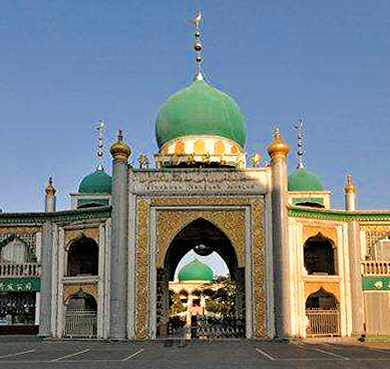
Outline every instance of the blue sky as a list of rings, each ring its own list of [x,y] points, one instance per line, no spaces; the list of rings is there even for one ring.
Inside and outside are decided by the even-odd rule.
[[[106,138],[112,143],[118,128],[124,128],[135,161],[141,151],[151,156],[158,151],[154,136],[154,122],[158,109],[170,95],[187,85],[193,78],[192,30],[183,20],[193,14],[192,0],[113,0],[109,1],[83,0],[5,0],[0,3],[0,154],[1,160],[0,183],[0,208],[8,212],[42,211],[44,207],[44,187],[48,176],[53,175],[58,194],[58,209],[69,209],[69,193],[76,192],[81,179],[96,168],[94,153],[96,134],[93,125],[101,118],[107,122]],[[290,172],[295,168],[295,133],[291,126],[301,118],[306,120],[305,144],[307,168],[317,173],[326,188],[333,192],[333,207],[342,208],[345,173],[351,172],[358,186],[358,203],[361,208],[390,208],[390,167],[389,162],[390,122],[390,2],[386,0],[293,0],[209,0],[200,2],[203,11],[204,69],[210,83],[237,99],[247,119],[247,153],[260,152],[267,162],[266,149],[275,126],[280,126],[283,136],[293,149],[289,159]],[[110,159],[107,154],[105,168],[111,170]]]

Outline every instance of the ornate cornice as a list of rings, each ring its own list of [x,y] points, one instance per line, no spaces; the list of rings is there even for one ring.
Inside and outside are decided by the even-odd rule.
[[[96,208],[72,210],[49,213],[0,213],[0,226],[21,225],[40,225],[48,222],[53,223],[60,224],[78,221],[108,218],[111,216],[111,206],[105,206]]]
[[[346,222],[349,221],[372,222],[390,222],[390,211],[382,210],[353,211],[333,210],[313,209],[290,206],[288,208],[288,216],[296,218],[304,218],[326,220],[342,221]]]

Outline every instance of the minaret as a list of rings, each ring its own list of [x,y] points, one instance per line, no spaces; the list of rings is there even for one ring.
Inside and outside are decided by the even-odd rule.
[[[111,244],[110,267],[111,272],[110,281],[110,319],[109,338],[115,340],[125,340],[127,337],[127,287],[128,281],[127,277],[128,261],[128,244],[127,240],[128,232],[128,160],[131,153],[131,149],[123,140],[123,132],[119,130],[117,141],[111,146],[110,151],[113,158],[113,170],[112,211],[112,235]]]
[[[52,177],[49,177],[48,183],[45,189],[45,212],[55,212],[56,210],[56,197],[55,195],[56,191],[54,187]]]
[[[352,305],[351,307],[352,321],[352,335],[357,336],[364,333],[364,308],[362,288],[361,263],[362,261],[360,237],[360,226],[358,221],[352,218],[348,222],[348,238],[349,256],[350,278],[350,289]],[[344,189],[345,191],[345,208],[347,212],[356,210],[356,187],[352,180],[351,174],[346,175],[347,183]]]
[[[356,187],[354,183],[352,182],[352,178],[351,174],[346,175],[347,183],[344,189],[345,193],[345,209],[348,211],[355,211],[356,209]]]
[[[289,286],[290,276],[290,257],[288,237],[287,196],[287,156],[289,152],[289,146],[283,142],[280,136],[280,130],[276,128],[274,134],[274,139],[268,148],[268,152],[271,158],[271,186],[272,208],[272,232],[273,254],[274,276],[274,295],[275,317],[275,333],[277,338],[284,339],[288,339],[291,335],[291,291]]]

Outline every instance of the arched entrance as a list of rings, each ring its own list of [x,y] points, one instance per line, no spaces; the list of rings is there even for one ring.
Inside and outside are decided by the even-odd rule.
[[[158,337],[167,337],[173,334],[172,319],[169,325],[169,282],[174,280],[175,271],[181,259],[191,250],[202,257],[217,252],[227,266],[234,289],[234,314],[215,314],[211,317],[203,314],[204,309],[197,309],[203,313],[197,314],[193,318],[189,327],[190,334],[184,330],[185,338],[214,338],[245,337],[245,269],[239,267],[235,250],[227,236],[220,229],[210,222],[202,218],[198,218],[182,229],[173,239],[166,253],[164,261],[164,267],[157,270],[156,324]],[[208,298],[206,291],[198,290],[199,299],[192,298],[195,301],[199,300],[199,306],[201,301]]]
[[[95,298],[91,295],[80,290],[68,298],[65,304],[66,311],[65,314],[65,319],[64,336],[67,337],[90,337],[88,338],[96,337],[97,333],[97,303]]]
[[[307,336],[336,336],[340,334],[340,327],[339,304],[335,296],[321,287],[318,291],[309,295],[306,301],[306,315],[307,319],[306,332]]]

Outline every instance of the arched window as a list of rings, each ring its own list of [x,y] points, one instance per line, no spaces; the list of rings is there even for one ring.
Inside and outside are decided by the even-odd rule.
[[[92,275],[98,275],[98,256],[99,252],[97,243],[93,239],[89,238],[83,236],[79,238],[71,243],[68,252],[68,261],[67,276]]]
[[[372,257],[374,260],[381,261],[389,261],[390,259],[390,236],[386,236],[378,240],[373,247],[371,251]]]
[[[333,244],[329,239],[325,237],[320,233],[319,233],[314,237],[309,238],[304,245],[304,265],[309,275],[336,275],[335,258],[337,254]]]
[[[21,240],[17,239],[11,239],[6,245],[1,248],[1,262],[4,263],[8,263],[21,264],[26,262],[26,252],[27,254],[26,246]]]

